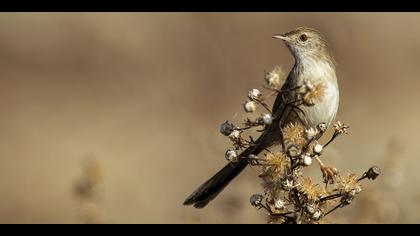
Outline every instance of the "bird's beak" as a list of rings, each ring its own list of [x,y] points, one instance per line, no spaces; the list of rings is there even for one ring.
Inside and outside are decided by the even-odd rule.
[[[283,35],[284,34],[278,34],[271,36],[276,39],[280,39],[284,41],[288,41],[289,38],[288,37]]]

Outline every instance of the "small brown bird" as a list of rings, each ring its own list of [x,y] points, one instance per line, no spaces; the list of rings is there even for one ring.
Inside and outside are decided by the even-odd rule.
[[[281,143],[281,129],[288,124],[297,122],[308,128],[315,127],[323,122],[327,128],[335,118],[338,109],[339,101],[339,93],[336,75],[334,59],[327,43],[321,33],[313,29],[305,27],[300,27],[284,34],[274,35],[274,38],[283,40],[295,58],[295,63],[280,91],[274,103],[272,110],[274,119],[272,123],[261,135],[255,142],[256,145],[250,146],[239,155],[241,157],[247,157],[252,154],[257,155],[266,148]],[[248,160],[239,158],[238,162],[229,163],[212,177],[195,190],[183,203],[185,205],[193,205],[197,208],[203,208],[213,199],[248,165]],[[310,84],[321,84],[323,96],[319,101],[312,106],[302,105],[298,107],[305,113],[288,113],[287,117],[282,117],[278,113],[283,111],[286,104],[295,98],[296,90],[292,89],[309,83]],[[332,172],[320,162],[321,170],[325,173]]]

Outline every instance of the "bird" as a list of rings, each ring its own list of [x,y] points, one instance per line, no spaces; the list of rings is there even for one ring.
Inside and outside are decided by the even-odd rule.
[[[314,127],[322,123],[327,129],[335,118],[338,110],[339,102],[339,91],[336,72],[336,64],[330,48],[323,35],[317,30],[307,27],[298,27],[284,34],[276,34],[272,37],[283,41],[293,56],[295,61],[293,66],[281,88],[273,104],[272,110],[273,116],[273,120],[272,124],[268,126],[256,140],[254,145],[250,146],[239,154],[239,157],[247,157],[251,155],[257,155],[268,148],[281,143],[282,139],[281,131],[287,124],[298,122],[305,127]],[[192,205],[196,208],[204,208],[212,200],[236,177],[248,166],[249,162],[246,158],[239,158],[238,162],[230,162],[213,176],[201,185],[191,194],[186,199],[182,205]],[[292,89],[309,83],[312,84],[322,84],[323,88],[323,95],[316,104],[311,106],[299,105],[299,109],[303,111],[302,113],[291,113],[290,111],[286,117],[279,117],[288,102],[295,98],[296,90]],[[320,167],[323,174],[334,174],[332,170],[319,161]]]

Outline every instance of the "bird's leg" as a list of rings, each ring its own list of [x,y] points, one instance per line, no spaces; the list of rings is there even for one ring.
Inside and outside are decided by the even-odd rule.
[[[333,184],[338,173],[337,169],[335,168],[324,165],[322,161],[320,160],[319,156],[314,156],[315,160],[317,161],[320,166],[321,171],[323,176],[324,182],[328,184],[329,183]]]

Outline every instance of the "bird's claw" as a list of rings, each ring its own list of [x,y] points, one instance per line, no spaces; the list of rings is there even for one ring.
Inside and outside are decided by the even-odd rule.
[[[336,168],[325,166],[321,166],[321,168],[320,168],[323,175],[324,182],[327,183],[333,184],[335,182],[335,178],[336,178],[338,174],[338,170]]]

